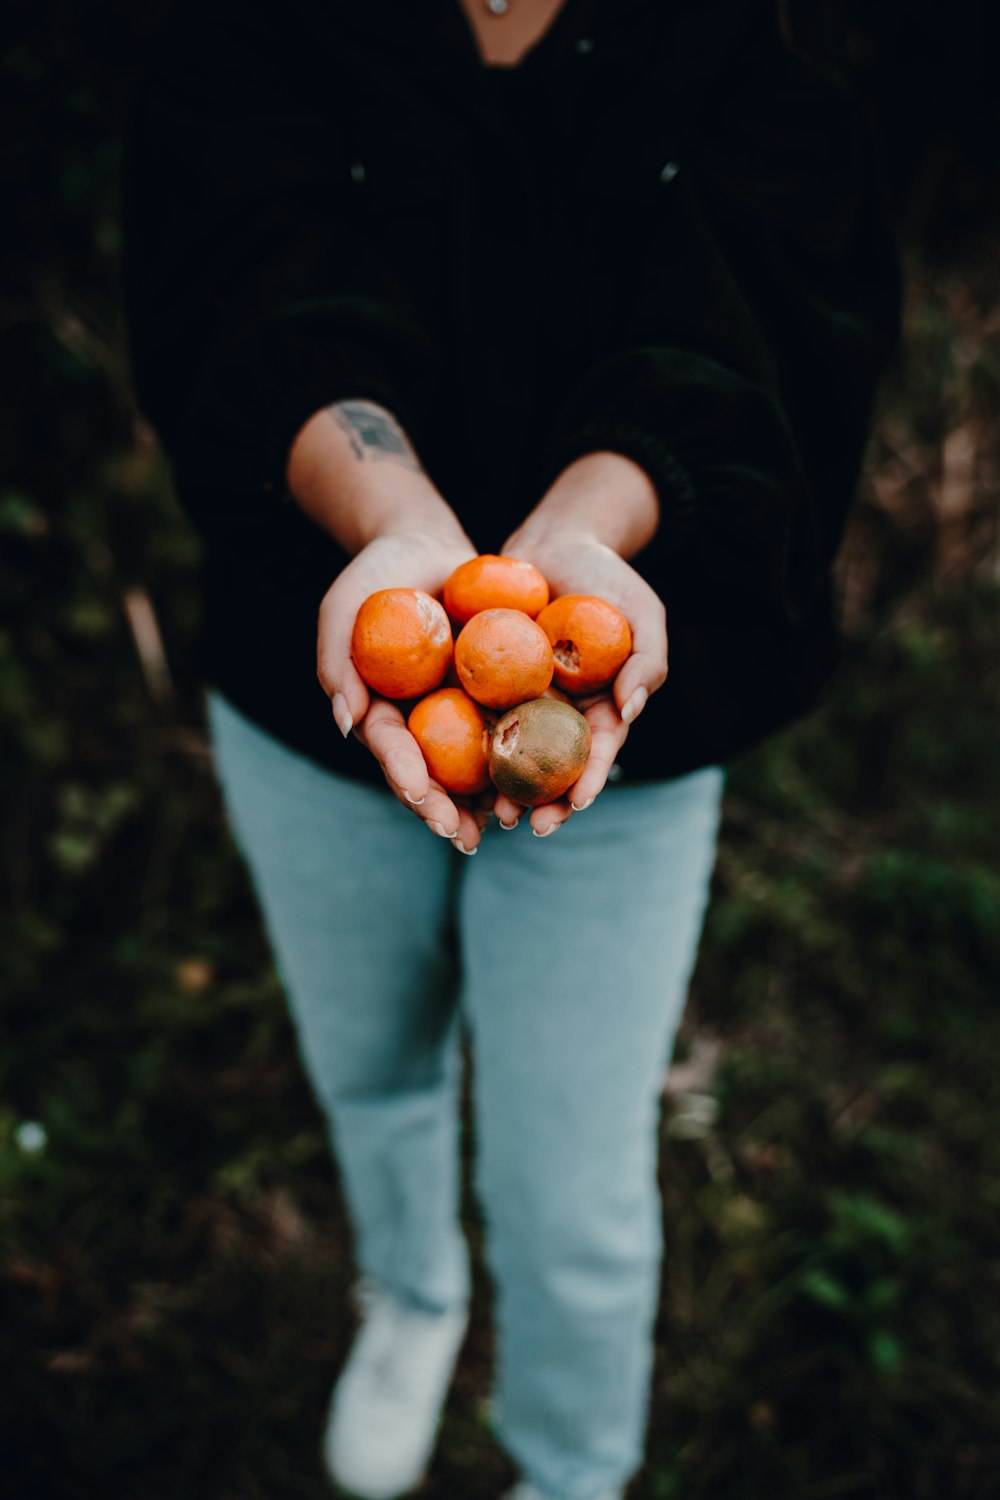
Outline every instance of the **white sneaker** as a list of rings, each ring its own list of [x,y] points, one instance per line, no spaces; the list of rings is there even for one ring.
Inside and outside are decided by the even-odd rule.
[[[334,1391],[322,1449],[329,1474],[338,1486],[366,1500],[391,1500],[421,1485],[433,1451],[446,1397],[468,1322],[468,1308],[433,1314],[404,1306],[369,1278],[363,1278],[352,1293],[363,1320]]]
[[[530,1481],[524,1480],[505,1493],[501,1500],[549,1500],[542,1491],[538,1490]],[[623,1488],[612,1488],[603,1491],[598,1495],[594,1496],[591,1500],[623,1500],[625,1492]]]

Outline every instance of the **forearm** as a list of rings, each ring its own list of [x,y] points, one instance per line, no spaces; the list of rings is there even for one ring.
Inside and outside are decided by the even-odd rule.
[[[302,426],[290,450],[287,474],[289,492],[302,510],[327,531],[353,556],[377,537],[392,531],[413,531],[454,540],[469,541],[459,521],[421,467],[413,447],[392,414],[371,401],[343,401],[316,413]]]
[[[659,521],[659,501],[655,487],[644,469],[629,459],[612,451],[591,453],[573,462],[561,473],[538,504],[508,540],[504,550],[510,554],[529,556],[536,550],[571,534],[587,537],[610,548],[622,558],[629,559],[647,545],[656,532]]]

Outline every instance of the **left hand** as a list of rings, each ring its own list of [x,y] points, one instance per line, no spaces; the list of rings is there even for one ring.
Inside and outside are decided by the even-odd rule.
[[[662,686],[667,676],[668,654],[665,605],[652,588],[619,554],[592,535],[567,530],[530,545],[516,535],[507,542],[502,551],[534,563],[548,579],[554,597],[572,593],[596,595],[615,605],[627,617],[632,633],[633,651],[609,687],[585,697],[571,700],[588,721],[592,736],[591,755],[579,778],[560,799],[534,808],[529,816],[532,829],[539,837],[553,832],[575,813],[588,808],[605,786],[609,772],[636,720],[652,693]],[[518,820],[526,808],[499,792],[493,809],[499,821],[508,825]]]

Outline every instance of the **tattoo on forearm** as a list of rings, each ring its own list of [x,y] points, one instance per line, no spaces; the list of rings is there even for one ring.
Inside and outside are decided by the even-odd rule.
[[[358,401],[348,401],[334,404],[328,408],[329,414],[349,439],[355,457],[360,461],[393,461],[419,473],[421,466],[414,450],[403,432],[393,418],[372,404]]]

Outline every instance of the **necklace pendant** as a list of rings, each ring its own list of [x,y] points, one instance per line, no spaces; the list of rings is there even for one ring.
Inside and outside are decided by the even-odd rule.
[[[486,7],[489,13],[497,17],[505,15],[509,8],[510,0],[486,0]]]

